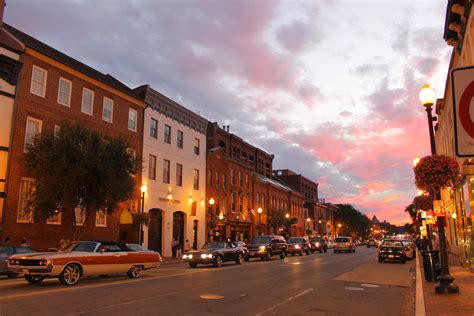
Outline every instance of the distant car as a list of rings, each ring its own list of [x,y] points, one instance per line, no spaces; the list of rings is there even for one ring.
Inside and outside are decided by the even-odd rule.
[[[111,241],[79,241],[74,242],[57,252],[47,253],[39,253],[19,254],[11,256],[8,262],[8,266],[14,273],[23,273],[26,281],[33,284],[40,283],[47,277],[57,277],[63,285],[73,285],[78,283],[81,277],[89,275],[100,275],[118,273],[125,273],[131,278],[138,278],[144,269],[148,269],[156,267],[161,264],[161,257],[159,253],[153,252],[131,251],[125,244]]]
[[[283,236],[275,235],[265,235],[261,236],[258,236],[253,239],[251,243],[247,245],[249,252],[249,258],[261,258],[261,260],[271,260],[272,256],[278,255],[282,259],[287,255],[288,247],[286,240]]]
[[[288,254],[292,254],[293,255],[298,254],[301,256],[305,253],[310,256],[311,250],[311,245],[309,241],[308,237],[290,237],[288,240]]]
[[[242,249],[230,242],[210,242],[205,244],[201,250],[192,250],[185,253],[182,257],[184,261],[188,263],[191,268],[195,268],[199,264],[212,264],[216,267],[221,267],[223,262],[234,261],[238,264],[242,264],[244,261],[244,255]]]
[[[352,237],[337,237],[333,246],[334,252],[335,253],[339,253],[343,251],[351,253],[356,251],[355,246],[355,245],[352,240]]]
[[[407,258],[404,247],[401,240],[386,239],[388,240],[384,240],[380,247],[379,246],[378,261],[381,263],[387,261],[398,261],[405,264]]]
[[[326,243],[324,239],[320,237],[312,237],[311,239],[310,237],[311,251],[313,254],[315,251],[319,251],[321,254],[324,250],[325,254],[327,251],[327,247]]]
[[[407,258],[409,260],[411,260],[415,258],[416,248],[416,246],[414,242],[409,240],[402,240],[402,245],[404,246],[404,250]]]
[[[374,238],[369,238],[371,239],[368,239],[366,244],[367,248],[373,247],[377,248],[378,246],[378,244]]]
[[[0,247],[0,275],[6,275],[11,278],[15,277],[20,273],[17,273],[8,268],[8,260],[12,255],[19,254],[27,254],[35,252],[32,248],[28,247],[17,247],[3,246],[5,247]]]

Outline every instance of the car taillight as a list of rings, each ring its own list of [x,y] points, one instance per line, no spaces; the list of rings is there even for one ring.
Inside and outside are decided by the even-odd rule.
[[[350,243],[345,243],[346,246],[350,246]]]

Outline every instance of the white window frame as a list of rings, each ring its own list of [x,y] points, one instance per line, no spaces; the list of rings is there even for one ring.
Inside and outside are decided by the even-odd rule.
[[[60,77],[58,83],[58,92],[57,103],[65,106],[70,107],[71,102],[72,86],[72,81],[69,80],[62,77]],[[61,81],[63,81],[69,84],[68,98],[67,103],[65,103],[61,102],[60,98],[61,90]]]
[[[47,70],[44,69],[35,65],[33,65],[31,78],[30,87],[30,93],[45,98],[47,82],[47,74],[48,74]],[[44,80],[41,94],[36,93],[38,92],[33,91],[33,80],[35,71],[39,71],[44,73]]]
[[[31,138],[37,135],[42,133],[42,120],[37,119],[29,116],[27,116],[27,118],[25,126],[25,131],[24,148],[24,152],[27,152],[28,150],[27,145],[32,145],[31,140]],[[39,123],[39,130],[37,134],[33,135],[28,134],[28,122],[30,121]]]
[[[86,214],[85,207],[78,206],[74,208],[75,224],[75,226],[82,226],[85,224]],[[82,219],[81,220],[79,223],[78,219]]]
[[[51,225],[62,225],[62,212],[58,211],[55,211],[55,214],[47,218],[46,223],[46,224]]]
[[[135,132],[137,132],[138,118],[138,112],[135,110],[131,108],[129,108],[128,119],[128,130]],[[130,128],[131,117],[131,113],[134,113],[135,115],[134,126],[133,130],[132,128]]]
[[[100,209],[96,211],[95,222],[95,226],[98,227],[107,227],[107,212],[104,210]],[[101,217],[100,213],[103,213],[103,222],[100,221]]]
[[[104,97],[103,100],[102,118],[105,121],[111,123],[113,122],[113,116],[114,104],[114,100],[110,98],[106,97]],[[106,101],[110,101],[110,107],[111,105],[110,114],[110,118],[105,117],[105,111]]]
[[[23,214],[26,213],[22,209],[26,208],[26,206],[28,199],[33,193],[35,189],[35,180],[31,178],[22,177],[20,181],[20,189],[18,203],[17,213],[17,217],[16,222],[19,223],[33,223],[33,210],[30,210],[29,215],[30,216],[24,216]],[[28,190],[31,192],[22,192],[22,188],[23,188],[22,184],[24,181],[29,183]],[[27,194],[30,196],[22,196],[25,195]],[[21,214],[23,215],[21,217],[20,214]]]
[[[81,109],[81,112],[92,116],[93,115],[94,101],[94,91],[90,89],[84,87],[82,91]],[[84,95],[86,91],[91,93],[91,98],[90,113],[85,111],[84,110]]]

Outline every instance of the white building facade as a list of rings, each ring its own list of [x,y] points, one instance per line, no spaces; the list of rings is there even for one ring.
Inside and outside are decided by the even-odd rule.
[[[143,245],[148,249],[158,251],[165,257],[172,257],[172,244],[173,238],[177,239],[183,249],[187,239],[192,249],[200,249],[205,241],[205,202],[206,140],[207,120],[203,118],[146,85],[135,89],[136,93],[144,98],[147,105],[144,121],[142,185],[146,185],[147,189],[144,195],[144,212],[149,213],[150,219],[149,225],[143,227]]]

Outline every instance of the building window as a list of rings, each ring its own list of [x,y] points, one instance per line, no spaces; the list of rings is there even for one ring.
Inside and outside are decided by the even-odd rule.
[[[46,224],[51,225],[61,225],[62,219],[62,213],[58,210],[56,210],[53,215],[49,216],[46,220]]]
[[[57,101],[58,103],[70,107],[72,82],[66,79],[62,78],[59,79],[58,92],[58,97]]]
[[[212,175],[212,170],[210,169],[208,169],[208,177],[207,175],[208,181],[208,185],[211,186],[212,186],[212,178],[213,180]]]
[[[218,190],[219,186],[219,174],[217,171],[215,174],[215,181],[216,187]]]
[[[256,193],[256,205],[257,207],[261,207],[260,202],[260,197],[259,193]]]
[[[129,108],[128,123],[128,129],[135,132],[137,131],[137,111],[133,109]]]
[[[232,169],[230,170],[231,174],[230,177],[231,175],[231,185],[235,185],[235,176],[234,169]]]
[[[19,198],[19,202],[17,214],[17,223],[33,223],[33,210],[30,205],[31,200],[34,194],[35,188],[34,180],[27,178],[21,178],[20,187]]]
[[[46,88],[47,76],[47,71],[39,67],[35,66],[33,66],[32,73],[32,77],[31,81],[30,92],[36,95],[43,97],[45,97]]]
[[[41,134],[42,126],[42,121],[31,117],[27,117],[27,120],[25,130],[25,135],[24,152],[27,152],[30,146],[34,145],[34,139],[36,135]]]
[[[85,222],[86,214],[85,207],[81,206],[77,206],[74,210],[75,216],[75,225],[78,226],[83,226]]]
[[[243,211],[244,200],[244,196],[241,192],[240,194],[239,199],[239,212],[242,213]]]
[[[182,149],[183,147],[183,132],[179,130],[177,132],[177,147]]]
[[[236,206],[236,195],[235,197],[236,193],[234,192],[232,192],[231,195],[231,212],[235,212]]]
[[[243,180],[241,171],[238,172],[239,184],[241,188],[243,185]]]
[[[171,127],[169,125],[165,125],[164,130],[164,142],[170,144],[171,144]]]
[[[228,175],[224,174],[222,176],[222,185],[224,190],[226,190],[227,180],[227,176]]]
[[[93,109],[94,93],[93,91],[86,88],[83,88],[82,98],[81,111],[84,113],[91,115],[93,115]]]
[[[105,210],[97,210],[96,213],[95,222],[95,226],[98,227],[107,227],[107,214]]]
[[[249,175],[248,173],[245,174],[246,188],[248,189],[250,188]]]
[[[157,139],[158,133],[158,121],[156,119],[152,118],[151,117],[150,130],[150,137]]]
[[[199,155],[200,153],[200,140],[196,138],[194,140],[194,154]]]
[[[178,186],[182,186],[183,171],[183,167],[182,164],[177,163],[176,166],[176,185]]]
[[[199,170],[195,169],[194,170],[194,182],[193,186],[194,190],[199,190]]]
[[[163,161],[163,183],[170,183],[170,161],[165,159]]]
[[[113,108],[114,102],[112,99],[105,97],[104,96],[103,104],[103,108],[102,119],[105,121],[112,123],[113,119]]]
[[[149,157],[149,163],[148,178],[154,180],[156,179],[156,156],[150,154]]]

